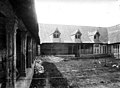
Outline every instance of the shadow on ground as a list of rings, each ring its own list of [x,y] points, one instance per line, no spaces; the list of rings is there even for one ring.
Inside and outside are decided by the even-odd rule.
[[[63,77],[63,76],[54,64],[49,62],[43,62],[42,65],[44,68],[45,72],[42,74],[34,74],[32,82],[30,88],[68,88],[68,84],[67,79]],[[48,82],[46,80],[47,78]]]

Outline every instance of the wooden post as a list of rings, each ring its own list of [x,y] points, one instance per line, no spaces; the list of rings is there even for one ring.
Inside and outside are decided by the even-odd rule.
[[[79,58],[81,55],[81,45],[80,43],[79,50]]]
[[[73,44],[72,46],[72,55],[73,53]]]
[[[117,60],[118,58],[118,54],[119,50],[118,52],[119,48],[118,43],[117,45]]]
[[[27,38],[27,34],[24,30],[21,34],[21,40],[22,38],[21,43],[21,65],[22,63],[21,68],[21,74],[20,72],[21,76],[26,76],[26,46]]]
[[[86,54],[85,50],[85,46],[86,46],[84,43],[84,54]]]
[[[34,48],[33,44],[34,46],[34,39],[32,39],[31,50],[32,48],[32,63],[33,65],[34,57],[34,53],[33,55],[34,50],[33,46]]]
[[[32,41],[31,37],[26,38],[28,39],[28,58],[27,56],[28,60],[28,68],[31,68],[32,64]]]
[[[92,44],[92,54],[94,54],[94,44]]]
[[[6,88],[15,88],[16,78],[16,36],[17,24],[18,24],[17,20],[13,19],[10,19],[6,26],[7,32],[7,38],[6,36],[7,40],[6,38],[7,44],[7,55],[6,70]]]
[[[18,27],[14,28],[14,38],[13,36],[14,43],[14,47],[13,45],[14,50],[14,54],[13,63],[13,69],[14,67],[13,72],[14,76],[13,74],[14,86],[16,82],[16,35],[17,31],[16,33],[17,28]],[[16,88],[16,86],[14,87]]]
[[[50,79],[49,74],[50,73],[46,72],[47,77],[46,80],[46,84],[45,88],[51,88],[50,85],[49,81]]]
[[[118,55],[119,57],[118,58],[120,59],[120,44],[118,44],[119,46],[118,51]]]

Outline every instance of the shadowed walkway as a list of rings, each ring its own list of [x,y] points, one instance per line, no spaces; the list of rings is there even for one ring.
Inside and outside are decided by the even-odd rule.
[[[54,64],[49,62],[43,62],[42,65],[44,68],[45,72],[42,74],[36,74],[38,75],[34,74],[33,79],[31,85],[31,87],[29,88],[68,88],[68,86],[67,79],[63,77],[63,76]]]

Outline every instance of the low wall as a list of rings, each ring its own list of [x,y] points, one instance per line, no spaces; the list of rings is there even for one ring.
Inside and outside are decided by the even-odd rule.
[[[94,59],[101,58],[110,57],[114,57],[113,54],[82,54],[78,57],[75,58],[78,58],[83,59],[81,58],[86,59]]]

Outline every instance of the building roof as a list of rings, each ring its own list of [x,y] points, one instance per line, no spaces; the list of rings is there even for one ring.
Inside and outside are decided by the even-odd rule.
[[[76,30],[70,35],[72,36],[77,34],[77,33],[81,35],[83,34],[81,33],[80,29],[77,30]]]
[[[71,34],[72,34],[78,31],[79,28],[82,35],[81,37],[82,43],[93,43],[93,42],[90,38],[89,33],[90,33],[94,32],[99,31],[100,35],[100,41],[103,43],[107,43],[108,41],[108,32],[106,28],[98,27],[84,26],[67,25],[63,25],[49,24],[39,24],[40,34],[39,33],[40,37],[41,43],[50,43],[52,42],[50,38],[50,34],[52,34],[56,29],[57,27],[61,34],[60,37],[61,35],[61,43],[76,43],[74,42],[73,42],[71,38]]]
[[[56,29],[51,35],[55,34],[53,33],[57,33],[61,34],[61,33],[57,27]]]
[[[109,38],[108,43],[116,43],[120,42],[120,25],[116,25],[114,26],[106,28],[108,29],[108,40]]]
[[[38,32],[39,32],[37,19],[35,11],[35,7],[34,0],[9,0],[9,1],[11,4],[15,13],[20,20],[21,18],[26,27],[32,35],[34,38],[35,36],[35,38],[38,42],[38,44],[40,40],[39,39]]]

